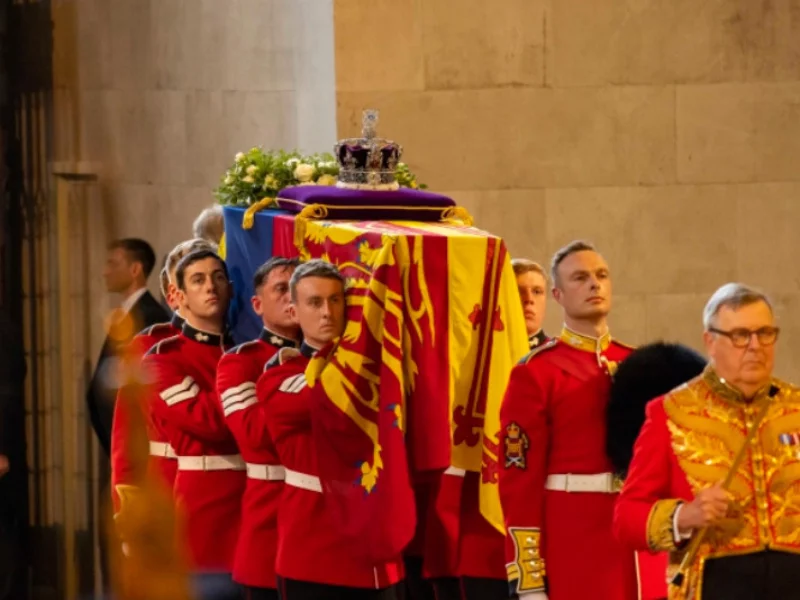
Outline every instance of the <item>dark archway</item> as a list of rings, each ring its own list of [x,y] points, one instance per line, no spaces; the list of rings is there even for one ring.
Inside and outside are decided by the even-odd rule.
[[[0,440],[9,454],[11,469],[0,481],[0,586],[0,599],[59,598],[57,526],[49,522],[40,502],[29,503],[30,496],[36,499],[42,460],[39,419],[42,397],[39,356],[47,351],[40,345],[41,311],[37,305],[44,244],[49,210],[49,173],[52,105],[52,35],[51,4],[49,0],[3,0],[0,6],[0,146],[2,150],[0,209],[0,254],[0,308],[3,318],[3,339],[0,345],[0,361],[7,366],[1,369],[3,399],[0,403]]]

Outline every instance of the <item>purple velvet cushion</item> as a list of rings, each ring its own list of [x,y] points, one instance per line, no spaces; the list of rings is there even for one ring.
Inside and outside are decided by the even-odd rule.
[[[305,206],[316,204],[325,206],[327,213],[319,218],[355,220],[394,220],[439,221],[445,210],[456,205],[455,201],[446,196],[425,191],[404,188],[394,191],[354,190],[338,188],[331,186],[296,186],[286,188],[280,191],[277,198],[277,206],[293,213],[299,213]]]

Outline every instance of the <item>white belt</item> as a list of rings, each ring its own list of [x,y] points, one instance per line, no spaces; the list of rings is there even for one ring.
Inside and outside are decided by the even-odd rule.
[[[269,481],[280,481],[285,479],[285,471],[283,466],[279,465],[256,464],[252,463],[246,463],[247,476],[252,479],[255,479]]]
[[[285,478],[285,484],[294,487],[314,492],[321,493],[322,489],[320,480],[318,477],[301,473],[284,468]]]
[[[161,442],[149,441],[149,454],[155,457],[168,458],[173,459],[177,458],[175,451],[169,443]]]
[[[178,469],[184,471],[215,471],[228,470],[241,471],[245,470],[245,463],[239,454],[235,455],[203,456],[178,456]]]
[[[612,494],[620,491],[619,483],[612,473],[600,473],[598,474],[554,474],[548,475],[545,484],[545,489],[555,491],[562,491],[572,493],[605,493]]]
[[[444,474],[459,477],[465,477],[467,471],[464,469],[453,467],[451,466],[444,471]]]

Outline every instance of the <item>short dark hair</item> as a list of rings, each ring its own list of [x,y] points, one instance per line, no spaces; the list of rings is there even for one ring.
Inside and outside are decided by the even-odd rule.
[[[558,250],[553,256],[551,263],[551,277],[554,284],[558,284],[558,268],[563,261],[569,256],[579,252],[588,251],[597,252],[595,246],[588,242],[581,240],[575,240]]]
[[[185,290],[185,283],[184,278],[186,269],[191,265],[202,260],[209,258],[213,258],[220,262],[223,271],[227,279],[229,279],[229,274],[226,263],[219,255],[212,251],[207,249],[188,253],[178,263],[176,269],[176,283],[179,289]]]
[[[260,287],[267,281],[271,272],[277,269],[295,269],[300,263],[299,258],[287,258],[280,256],[273,256],[257,269],[253,277],[253,289],[257,292]]]
[[[295,270],[290,280],[290,290],[292,302],[296,302],[296,287],[301,280],[310,277],[318,277],[328,279],[338,280],[342,284],[343,292],[345,285],[345,279],[335,265],[320,259],[312,259],[299,265]]]
[[[123,238],[112,241],[108,246],[109,251],[120,249],[124,250],[131,262],[136,262],[140,263],[146,279],[151,275],[156,263],[156,255],[151,245],[144,240],[137,238]]]

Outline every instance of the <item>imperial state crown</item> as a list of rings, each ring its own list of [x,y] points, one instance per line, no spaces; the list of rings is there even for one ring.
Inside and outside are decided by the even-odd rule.
[[[364,110],[362,120],[362,138],[349,138],[339,141],[334,148],[334,153],[340,166],[337,187],[348,189],[389,190],[397,190],[399,185],[395,178],[395,172],[403,151],[401,146],[393,141],[377,137],[376,132],[379,114],[377,110]]]

